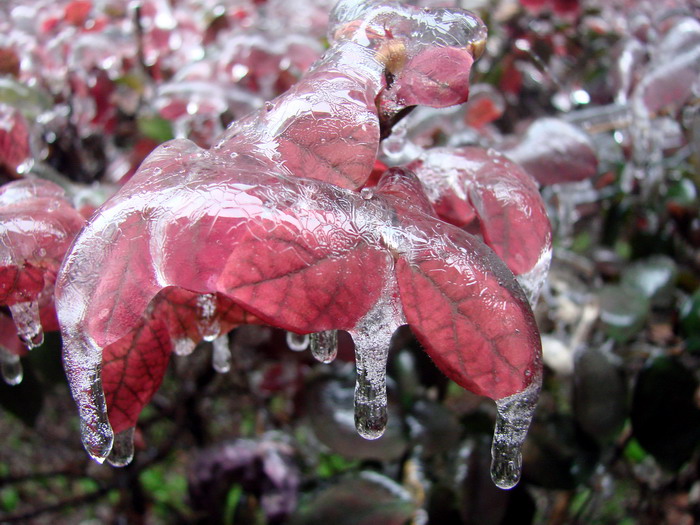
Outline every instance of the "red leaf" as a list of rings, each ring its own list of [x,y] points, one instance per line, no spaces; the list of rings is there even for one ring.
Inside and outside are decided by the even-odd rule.
[[[468,50],[451,47],[426,50],[420,53],[408,61],[401,74],[396,77],[394,91],[394,99],[404,106],[408,106],[421,104],[433,107],[447,107],[465,102],[469,95],[469,77],[474,58]]]
[[[102,378],[108,410],[109,419],[113,429],[117,433],[135,426],[138,416],[143,408],[150,400],[161,384],[171,354],[172,346],[165,322],[156,319],[149,322],[143,322],[132,332],[118,341],[106,347],[103,354]]]
[[[213,329],[223,334],[242,324],[257,324],[261,322],[223,296],[217,297],[210,312],[202,312],[202,295],[182,289],[171,287],[161,291],[151,303],[135,329],[117,341],[105,347],[102,357],[102,377],[110,423],[116,433],[135,426],[139,415],[157,391],[165,374],[171,353],[179,341],[188,340],[192,346],[211,335]]]
[[[359,42],[337,43],[293,91],[232,125],[209,152],[181,139],[155,149],[131,180],[93,215],[66,258],[55,292],[64,338],[64,360],[72,391],[81,411],[86,447],[97,458],[105,457],[112,439],[100,395],[100,361],[105,360],[104,383],[116,429],[131,426],[161,379],[173,337],[203,337],[215,313],[203,310],[190,326],[199,295],[207,294],[207,301],[230,307],[220,315],[230,324],[250,313],[264,322],[300,333],[337,329],[350,330],[360,350],[364,396],[381,395],[383,372],[372,369],[384,359],[371,353],[375,327],[382,338],[398,327],[404,315],[439,366],[459,383],[487,396],[502,397],[519,392],[537,377],[540,349],[532,314],[514,278],[502,262],[476,238],[431,216],[431,206],[419,182],[409,171],[389,170],[375,189],[359,193],[329,182],[355,187],[365,180],[373,167],[379,123],[374,102],[382,88],[389,62],[375,61],[374,43],[361,35]],[[389,20],[384,38],[390,40],[402,32],[418,43],[407,51],[405,69],[398,63],[396,89],[406,89],[406,96],[431,97],[457,92],[447,85],[465,73],[431,69],[428,57],[462,65],[471,55],[455,47],[445,51],[446,41],[465,48],[483,28],[478,20],[459,11],[449,12],[449,31],[435,23],[448,13],[396,6],[397,21]],[[363,404],[369,435],[381,428],[382,407],[371,402]],[[412,85],[411,66],[420,82]],[[428,50],[436,47],[445,52],[431,55]],[[378,3],[374,16],[386,13]],[[437,320],[436,310],[449,315]],[[376,19],[376,35],[382,34]]]
[[[467,147],[459,149],[437,148],[428,151],[418,160],[409,165],[409,169],[414,169],[425,186],[431,188],[431,196],[440,218],[458,226],[467,226],[474,216],[478,218],[481,231],[485,241],[506,263],[512,272],[517,275],[524,274],[532,270],[542,258],[551,252],[551,228],[541,196],[534,180],[518,166],[497,152],[474,147]]]
[[[419,229],[427,237],[397,260],[396,272],[404,313],[409,325],[438,367],[455,382],[477,394],[499,399],[524,390],[539,373],[541,349],[538,330],[526,297],[503,262],[485,245],[472,235],[422,214],[405,207],[400,220],[403,227]],[[388,172],[377,193],[382,196],[384,183],[393,187],[392,178],[414,177],[411,173],[396,169]]]
[[[12,306],[35,301],[43,311],[42,318],[51,324],[46,329],[55,329],[52,294],[56,273],[67,250],[75,235],[84,223],[84,219],[64,198],[62,189],[51,182],[38,180],[19,180],[0,187],[0,305]]]
[[[18,110],[5,104],[0,104],[0,170],[5,170],[11,177],[17,177],[18,173],[18,168],[31,157],[29,138],[29,128],[25,119]]]
[[[0,304],[9,306],[18,303],[30,301],[34,299],[40,294],[44,287],[44,279],[42,270],[34,267],[29,263],[21,267],[17,265],[0,267]]]

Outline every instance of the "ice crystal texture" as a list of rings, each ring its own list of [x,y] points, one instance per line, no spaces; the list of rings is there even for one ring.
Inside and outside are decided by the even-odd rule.
[[[159,385],[171,352],[188,353],[200,339],[214,342],[214,361],[223,372],[228,365],[228,344],[218,337],[240,323],[262,322],[308,338],[316,356],[325,362],[333,359],[335,330],[347,330],[354,339],[357,359],[356,427],[367,439],[382,436],[386,422],[386,361],[391,337],[398,327],[407,323],[440,369],[461,386],[494,399],[512,398],[527,390],[529,400],[539,388],[541,350],[538,332],[526,297],[508,267],[480,239],[439,219],[418,178],[408,169],[388,169],[374,189],[362,188],[374,169],[380,138],[415,104],[445,107],[466,101],[469,92],[468,75],[473,62],[483,49],[486,32],[481,20],[461,9],[419,8],[388,1],[342,1],[331,14],[330,49],[294,87],[254,112],[234,122],[207,150],[186,139],[174,139],[153,151],[126,185],[93,215],[66,257],[56,285],[57,310],[64,340],[64,365],[80,413],[84,446],[94,459],[122,465],[132,453],[127,442],[140,411]],[[172,323],[183,308],[195,313],[187,323]],[[497,454],[508,458],[518,453],[497,448]]]

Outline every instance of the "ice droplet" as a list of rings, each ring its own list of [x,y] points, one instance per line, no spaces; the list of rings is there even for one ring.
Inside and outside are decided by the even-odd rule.
[[[226,373],[230,371],[231,365],[231,353],[228,335],[224,334],[214,340],[212,344],[212,365],[215,371],[219,373]]]
[[[521,448],[527,434],[539,396],[541,385],[541,377],[536,377],[530,385],[523,391],[496,401],[498,412],[492,445],[492,452],[491,475],[493,481],[500,489],[509,489],[514,487],[520,479],[522,462]]]
[[[181,356],[186,356],[191,354],[194,350],[196,346],[196,343],[187,337],[182,337],[184,338],[179,338],[174,341],[174,346],[173,350],[176,355]]]
[[[107,458],[107,462],[114,467],[123,467],[131,463],[134,455],[134,434],[135,428],[131,427],[115,435],[112,450]]]
[[[302,335],[291,332],[286,332],[286,342],[288,346],[291,350],[299,352],[301,351],[305,351],[309,346],[310,339],[308,335]]]
[[[16,304],[9,306],[13,320],[17,329],[18,335],[30,350],[42,344],[44,336],[40,320],[38,302],[33,301]]]
[[[350,333],[355,344],[356,366],[356,381],[354,402],[355,406],[355,423],[358,433],[366,439],[377,439],[383,435],[387,420],[386,368],[391,339],[394,333],[406,321],[397,300],[398,292],[393,288],[397,285],[388,278],[379,300]]]
[[[331,363],[336,357],[338,349],[338,334],[337,330],[322,331],[324,332],[313,333],[309,335],[310,343],[310,347],[312,354],[317,361],[324,363]]]
[[[0,347],[0,371],[5,382],[9,385],[18,385],[23,380],[23,369],[19,356],[8,351]]]
[[[217,308],[216,296],[213,294],[205,294],[198,297],[197,304],[200,311],[200,330],[202,337],[205,341],[212,342],[220,335],[220,324],[216,316]]]

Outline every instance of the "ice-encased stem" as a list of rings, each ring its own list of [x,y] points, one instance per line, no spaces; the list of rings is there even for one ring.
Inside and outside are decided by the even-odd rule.
[[[23,369],[19,356],[8,351],[0,347],[0,369],[3,379],[7,384],[12,386],[20,384],[23,378]]]
[[[108,419],[106,402],[103,390],[101,377],[102,349],[86,336],[81,334],[76,337],[64,332],[64,350],[63,354],[64,366],[71,389],[72,395],[78,407],[79,412],[82,443],[89,455],[99,463],[103,463],[112,449],[114,435]]]
[[[219,373],[226,373],[230,371],[231,365],[231,353],[228,334],[223,334],[212,342],[212,365],[215,371]]]
[[[492,452],[491,475],[493,481],[499,488],[506,489],[512,488],[518,483],[521,473],[522,461],[521,448],[527,434],[539,396],[541,385],[541,378],[535,378],[531,384],[521,392],[496,401],[497,407],[497,416],[491,452]]]
[[[20,338],[30,350],[42,344],[44,337],[43,331],[40,320],[38,301],[31,301],[19,303],[9,306],[10,311],[18,333]]]
[[[336,358],[338,349],[338,334],[337,330],[329,330],[310,334],[309,341],[311,352],[315,359],[323,363],[330,363]]]
[[[115,467],[123,467],[130,464],[134,455],[134,436],[135,428],[132,427],[118,433],[114,436],[114,440],[112,449],[107,459],[108,463]]]

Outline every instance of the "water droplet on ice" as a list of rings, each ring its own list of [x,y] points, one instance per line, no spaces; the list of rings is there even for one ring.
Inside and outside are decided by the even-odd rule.
[[[18,385],[23,380],[23,368],[19,356],[0,348],[0,371],[5,382],[9,385]]]
[[[337,330],[330,330],[311,334],[310,335],[310,347],[312,354],[317,361],[324,363],[330,363],[336,358],[338,349],[338,334]]]
[[[197,343],[186,337],[175,339],[173,352],[179,356],[186,356],[191,354],[194,350]]]
[[[372,199],[374,195],[374,191],[370,188],[363,188],[360,193],[361,193],[361,197],[365,200],[370,200]]]
[[[529,387],[517,394],[496,401],[498,412],[492,445],[492,453],[491,476],[493,481],[499,488],[506,489],[513,488],[520,480],[522,462],[521,447],[526,437],[538,398],[541,385],[541,378],[535,378]]]
[[[288,346],[291,350],[299,352],[301,351],[305,351],[309,346],[310,339],[308,335],[302,335],[291,332],[286,332],[286,342]]]
[[[122,467],[131,463],[134,455],[134,434],[135,428],[131,427],[115,435],[112,450],[107,458],[107,462],[114,467]]]
[[[231,353],[228,335],[224,334],[213,341],[212,346],[212,365],[215,371],[219,373],[226,373],[230,371],[231,365]]]
[[[14,322],[17,329],[18,335],[25,344],[30,349],[40,346],[43,342],[44,337],[39,315],[39,307],[35,300],[30,302],[18,303],[9,307]]]

